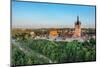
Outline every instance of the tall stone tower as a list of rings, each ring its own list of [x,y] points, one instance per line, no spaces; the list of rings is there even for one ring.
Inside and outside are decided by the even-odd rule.
[[[81,22],[79,20],[79,16],[77,16],[77,21],[75,22],[75,26],[74,37],[80,37],[81,35]]]

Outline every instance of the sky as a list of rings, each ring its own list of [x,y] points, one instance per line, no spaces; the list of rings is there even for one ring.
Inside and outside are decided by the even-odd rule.
[[[12,4],[12,27],[15,28],[73,28],[75,23],[77,20],[77,16],[79,16],[79,19],[81,23],[81,27],[86,28],[95,28],[95,6],[85,6],[79,5],[63,4],[44,3],[28,2],[19,2],[13,1]]]

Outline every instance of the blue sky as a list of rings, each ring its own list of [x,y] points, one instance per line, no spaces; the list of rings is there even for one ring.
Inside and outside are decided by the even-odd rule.
[[[74,26],[75,21],[77,20],[77,16],[79,16],[82,26],[83,27],[87,27],[87,28],[91,27],[94,28],[95,26],[95,7],[93,6],[83,6],[75,5],[55,4],[42,3],[26,2],[14,2],[16,1],[12,2],[12,27],[15,28],[49,28],[53,27],[58,28],[58,27],[62,28],[65,27],[63,28],[67,27],[66,28],[68,27],[73,28]]]

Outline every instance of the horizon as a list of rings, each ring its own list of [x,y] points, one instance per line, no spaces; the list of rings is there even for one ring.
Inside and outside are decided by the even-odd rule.
[[[22,28],[24,27],[20,28],[16,27],[18,28],[11,28],[14,29],[67,29],[65,28],[70,29],[75,29],[73,28],[68,28],[66,27],[62,28],[58,27],[60,28],[52,28],[54,27],[50,28]],[[83,29],[97,29],[95,28],[80,28]]]
[[[38,28],[74,28],[74,25],[77,20],[77,16],[79,16],[79,19],[81,23],[81,27],[84,28],[95,28],[95,23],[96,25],[95,19],[96,21],[95,16],[95,6],[81,6],[77,5],[65,4],[57,4],[40,3],[32,2],[34,3],[28,2],[17,2],[13,1],[12,4],[12,28],[35,28],[33,29]]]

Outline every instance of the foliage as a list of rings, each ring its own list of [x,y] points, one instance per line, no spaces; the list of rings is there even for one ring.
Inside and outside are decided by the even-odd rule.
[[[95,61],[96,59],[96,51],[95,47],[94,47],[96,43],[94,39],[90,39],[89,41],[83,42],[74,41],[70,42],[60,42],[52,41],[44,40],[40,39],[38,40],[30,39],[30,38],[25,41],[25,40],[18,41],[23,48],[27,47],[25,48],[27,49],[25,50],[30,49],[29,53],[30,51],[33,52],[29,54],[25,53],[13,44],[12,49],[12,64],[20,65],[35,64],[39,64],[54,63],[62,63],[69,62],[67,63],[72,62],[82,62],[91,61]],[[41,58],[37,57],[37,53],[44,56],[48,58],[49,59]],[[48,59],[52,61],[53,62],[49,62]]]

